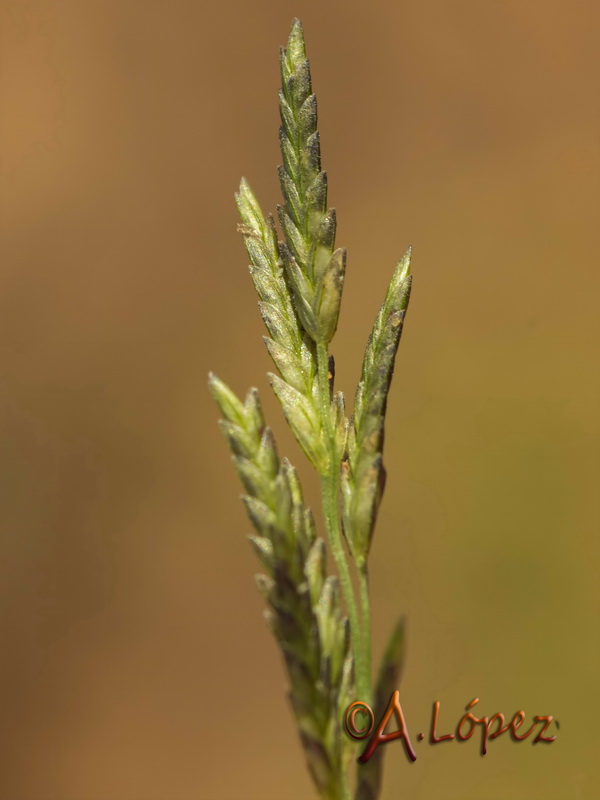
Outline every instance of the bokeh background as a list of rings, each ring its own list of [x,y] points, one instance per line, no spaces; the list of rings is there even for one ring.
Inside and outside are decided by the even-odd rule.
[[[411,734],[428,730],[433,700],[441,700],[441,725],[452,730],[475,695],[482,713],[553,714],[560,722],[559,739],[549,746],[498,739],[482,759],[476,743],[417,744],[418,761],[409,765],[399,743],[388,746],[384,799],[562,800],[597,796],[598,556],[598,248],[600,110],[598,100],[600,6],[593,0],[434,0],[193,2],[189,0],[24,0],[1,3],[1,326],[0,797],[4,800],[303,800],[313,795],[284,694],[285,676],[251,577],[259,567],[245,539],[249,529],[205,377],[212,368],[240,393],[257,384],[284,452],[300,465],[310,499],[316,502],[316,486],[269,393],[262,329],[236,223],[233,191],[245,174],[267,210],[276,205],[278,50],[295,15],[304,22],[319,105],[324,160],[339,221],[338,240],[349,252],[344,304],[335,345],[338,385],[352,397],[366,338],[395,263],[409,243],[414,247],[414,289],[389,406],[386,448],[388,486],[371,558],[376,655],[399,612],[409,619],[407,665],[399,688]]]

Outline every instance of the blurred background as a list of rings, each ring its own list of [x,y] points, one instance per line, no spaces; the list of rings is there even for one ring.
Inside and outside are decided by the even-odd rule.
[[[261,617],[262,603],[251,580],[259,566],[246,540],[250,528],[205,380],[212,368],[239,393],[256,384],[283,451],[299,466],[312,503],[317,486],[268,391],[266,352],[232,197],[241,175],[247,176],[266,211],[278,202],[278,53],[295,15],[303,20],[319,105],[324,164],[339,222],[337,243],[349,249],[345,299],[336,340],[337,384],[352,398],[368,333],[396,261],[412,243],[414,286],[388,410],[386,453],[388,486],[371,555],[376,657],[398,613],[408,614],[408,649],[400,696],[411,733],[427,732],[434,700],[440,700],[443,733],[453,729],[475,696],[480,714],[553,714],[560,723],[559,739],[551,746],[498,738],[480,758],[479,743],[416,744],[418,760],[409,765],[400,743],[387,746],[384,798],[479,800],[592,798],[597,784],[598,559],[598,236],[600,127],[598,41],[600,8],[593,0],[406,0],[202,3],[189,0],[23,0],[1,3],[1,303],[0,796],[3,800],[302,800],[314,796],[287,704],[280,655]]]

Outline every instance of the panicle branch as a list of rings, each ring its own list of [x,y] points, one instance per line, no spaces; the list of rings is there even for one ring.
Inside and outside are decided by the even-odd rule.
[[[337,578],[327,574],[325,543],[317,537],[312,512],[304,505],[302,489],[296,471],[287,459],[279,459],[271,429],[266,426],[257,391],[251,388],[243,404],[216,375],[210,374],[209,386],[223,416],[221,426],[230,448],[234,464],[246,492],[241,498],[257,534],[249,537],[266,573],[256,576],[256,583],[269,608],[264,615],[282,651],[290,683],[289,695],[296,718],[310,771],[323,798],[340,798],[348,745],[341,731],[342,711],[350,701],[353,680],[348,621],[341,610]]]

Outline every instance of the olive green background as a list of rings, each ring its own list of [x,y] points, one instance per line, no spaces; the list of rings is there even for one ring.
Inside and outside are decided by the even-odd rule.
[[[397,258],[412,243],[414,286],[389,405],[386,444],[388,486],[371,555],[376,654],[398,613],[409,615],[409,642],[400,696],[419,759],[409,765],[399,742],[387,746],[385,800],[565,800],[594,797],[598,779],[598,388],[599,32],[600,6],[592,0],[474,0],[255,2],[32,0],[1,3],[1,303],[0,796],[4,800],[303,800],[313,795],[285,697],[284,673],[251,578],[259,567],[245,539],[249,529],[205,378],[212,368],[239,393],[257,384],[284,452],[301,467],[311,502],[317,502],[316,486],[270,394],[265,374],[270,367],[232,200],[240,175],[246,175],[266,210],[276,204],[278,52],[294,15],[303,19],[319,103],[324,162],[339,220],[338,245],[348,247],[348,272],[335,352],[339,386],[352,398],[367,335]],[[497,739],[482,759],[478,743],[416,744],[417,732],[427,732],[434,700],[440,700],[443,733],[453,729],[475,696],[481,714],[554,714],[561,726],[554,745]]]

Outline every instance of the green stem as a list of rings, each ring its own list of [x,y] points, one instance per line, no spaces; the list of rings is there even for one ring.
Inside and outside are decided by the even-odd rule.
[[[335,433],[332,427],[327,344],[317,343],[317,359],[321,413],[329,448],[329,469],[321,475],[321,489],[323,508],[329,544],[338,572],[343,596],[346,603],[350,625],[352,645],[355,667],[357,698],[362,699],[369,686],[368,668],[365,664],[358,610],[349,569],[342,543],[338,512],[339,468],[336,458]]]
[[[350,788],[348,784],[348,778],[347,772],[342,775],[341,794],[341,800],[351,800],[351,795]]]
[[[363,701],[372,704],[374,699],[372,695],[372,671],[371,619],[370,608],[369,589],[368,568],[366,559],[362,559],[358,564],[358,568],[360,599],[363,643],[366,679],[366,694]]]

